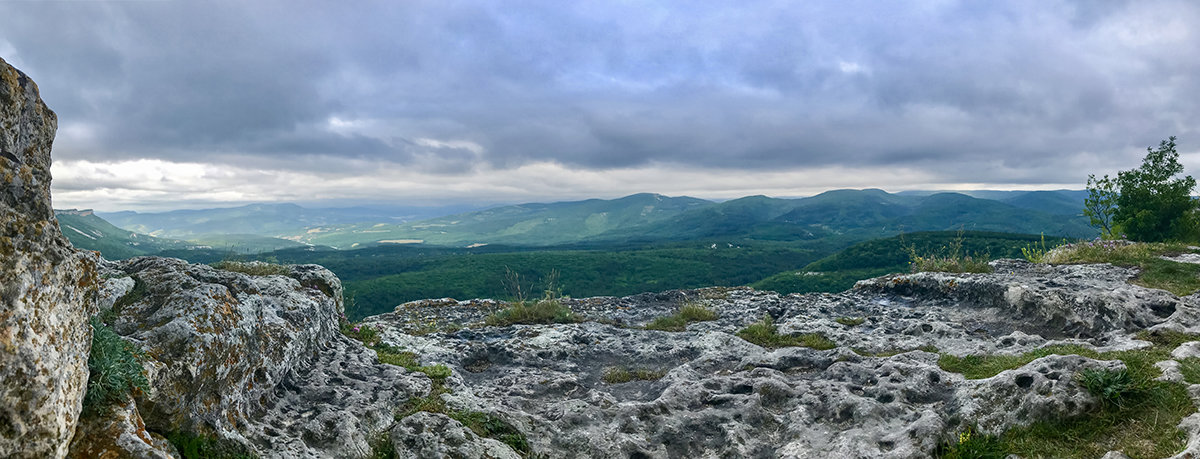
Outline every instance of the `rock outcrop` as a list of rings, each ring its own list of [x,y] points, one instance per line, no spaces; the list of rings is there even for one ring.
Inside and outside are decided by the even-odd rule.
[[[150,391],[138,397],[133,424],[143,423],[147,431],[163,434],[183,432],[216,440],[234,451],[244,451],[272,457],[359,457],[370,454],[374,437],[392,428],[394,410],[410,398],[428,393],[431,384],[424,374],[407,372],[403,368],[378,363],[374,352],[339,333],[342,286],[334,274],[316,265],[276,266],[277,274],[244,274],[168,258],[142,257],[107,264],[104,271],[113,300],[111,327],[146,352]]]
[[[92,336],[87,317],[95,313],[97,278],[95,254],[74,251],[61,233],[50,205],[50,152],[57,125],[56,115],[41,100],[36,83],[0,58],[0,185],[4,188],[0,196],[0,322],[0,457],[64,457],[77,424],[88,375],[87,360]]]
[[[1195,316],[1197,301],[1129,284],[1136,271],[1107,265],[1050,266],[1003,259],[993,263],[993,274],[920,273],[871,279],[842,294],[781,295],[747,289],[707,289],[611,298],[568,299],[563,302],[592,320],[577,324],[471,327],[451,332],[427,332],[447,322],[477,323],[502,305],[477,301],[428,300],[399,306],[395,312],[365,319],[365,324],[379,331],[385,343],[417,353],[425,364],[442,363],[455,370],[443,397],[452,409],[481,411],[500,418],[524,432],[534,453],[556,457],[931,457],[939,444],[971,425],[992,435],[1040,420],[1076,416],[1098,407],[1098,401],[1077,382],[1077,374],[1086,369],[1120,370],[1124,363],[1053,354],[985,379],[969,379],[939,367],[940,354],[1018,354],[1055,344],[1072,344],[1101,351],[1128,350],[1150,345],[1132,338],[1135,332]],[[765,348],[740,339],[735,332],[765,316],[771,316],[782,333],[825,335],[838,345],[825,351],[803,347]],[[683,304],[700,304],[718,313],[718,320],[692,323],[682,333],[642,329],[655,318],[672,314]],[[605,377],[614,370],[641,371],[654,376],[626,382]]]

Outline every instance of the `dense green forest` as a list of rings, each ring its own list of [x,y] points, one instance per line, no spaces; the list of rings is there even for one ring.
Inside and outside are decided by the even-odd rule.
[[[755,289],[776,291],[780,293],[837,292],[850,288],[857,281],[891,273],[908,272],[912,252],[922,256],[952,256],[956,246],[960,255],[969,255],[987,258],[1022,258],[1022,249],[1041,242],[1042,236],[989,232],[925,232],[907,234],[863,242],[816,261],[797,271],[781,272],[751,284]],[[1047,241],[1046,245],[1054,245],[1052,241]]]

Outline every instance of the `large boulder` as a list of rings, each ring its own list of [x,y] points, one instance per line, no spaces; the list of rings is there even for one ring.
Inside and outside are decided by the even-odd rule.
[[[182,433],[213,439],[231,450],[253,452],[268,457],[363,457],[372,451],[372,441],[392,428],[394,411],[410,398],[428,393],[432,384],[426,375],[379,363],[374,352],[340,333],[342,283],[329,271],[316,265],[242,265],[251,274],[220,269],[170,258],[140,257],[106,265],[107,290],[120,295],[112,307],[112,328],[145,352],[150,391],[137,397],[137,408],[147,431],[165,435]]]
[[[0,457],[63,457],[77,425],[88,376],[87,360],[92,336],[87,317],[94,313],[98,279],[95,254],[75,251],[61,233],[52,210],[50,194],[50,152],[57,125],[56,115],[41,100],[36,83],[0,58],[0,188],[0,277],[0,408]]]

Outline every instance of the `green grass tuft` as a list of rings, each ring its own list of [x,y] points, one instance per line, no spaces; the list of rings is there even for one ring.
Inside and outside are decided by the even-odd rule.
[[[90,324],[93,330],[92,345],[88,360],[89,375],[87,387],[83,402],[83,411],[88,414],[105,413],[112,405],[121,403],[133,395],[135,390],[148,391],[149,387],[141,362],[142,358],[140,353],[134,345],[126,341],[97,318],[92,318]]]
[[[480,412],[463,410],[450,413],[448,415],[473,431],[477,435],[498,440],[508,445],[523,456],[528,456],[530,452],[529,444],[525,436],[508,423],[495,416]]]
[[[582,321],[582,317],[574,313],[571,309],[555,299],[544,299],[532,303],[526,302],[514,302],[508,307],[494,314],[490,315],[485,319],[485,324],[493,326],[504,326],[516,324],[542,324],[565,323],[576,323]]]
[[[819,350],[835,349],[836,344],[820,333],[813,333],[798,335],[780,335],[771,317],[767,314],[762,321],[752,324],[737,332],[737,336],[749,342],[768,348],[773,348],[799,346],[807,347]]]
[[[670,316],[658,317],[644,327],[645,329],[649,330],[670,331],[677,332],[686,330],[687,325],[694,322],[709,321],[717,320],[718,316],[715,312],[701,305],[693,303],[688,303],[683,306],[674,314]]]
[[[969,427],[958,435],[954,442],[943,443],[935,453],[935,457],[943,459],[1004,459],[1008,455],[1002,442],[997,436],[982,434],[973,427]]]
[[[1200,358],[1193,357],[1179,360],[1180,365],[1179,369],[1183,376],[1186,383],[1191,384],[1200,384]]]

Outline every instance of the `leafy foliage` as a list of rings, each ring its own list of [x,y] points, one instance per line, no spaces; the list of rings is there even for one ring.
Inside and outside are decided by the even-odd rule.
[[[1195,227],[1193,212],[1197,206],[1190,194],[1197,183],[1191,176],[1174,178],[1183,172],[1183,167],[1178,161],[1174,136],[1161,142],[1158,148],[1149,148],[1141,166],[1137,169],[1119,172],[1116,180],[1119,193],[1116,197],[1116,208],[1112,220],[1132,240],[1154,242],[1194,235]]]
[[[87,388],[83,402],[84,413],[102,413],[114,404],[122,403],[136,391],[149,391],[149,384],[144,374],[139,351],[132,344],[127,342],[114,331],[97,318],[92,318],[90,324],[93,330],[92,345],[88,360],[89,375]]]
[[[1088,217],[1091,225],[1100,229],[1102,238],[1109,239],[1113,238],[1113,221],[1119,194],[1117,190],[1117,182],[1106,175],[1099,179],[1093,174],[1089,174],[1087,185],[1088,196],[1085,201],[1084,215]]]

